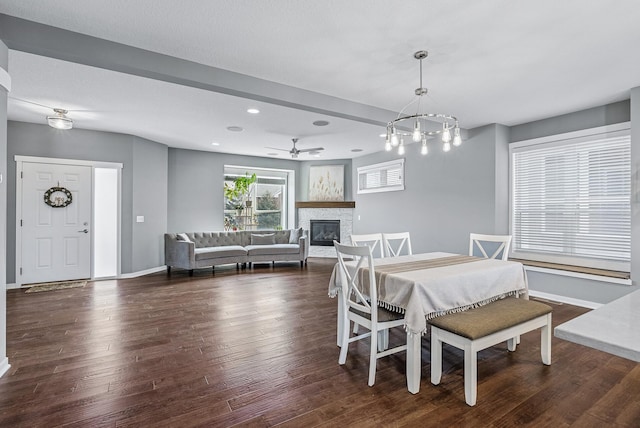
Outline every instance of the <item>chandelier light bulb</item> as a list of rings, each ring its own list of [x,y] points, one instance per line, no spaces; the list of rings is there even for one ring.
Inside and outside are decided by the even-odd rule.
[[[447,141],[448,142],[444,142],[443,147],[443,151],[445,152],[449,152],[451,149],[451,143]]]
[[[394,147],[398,146],[399,142],[398,136],[396,132],[395,127],[392,127],[391,130],[391,134],[390,141],[392,146]]]
[[[421,155],[426,155],[428,154],[428,150],[426,142],[426,140],[423,140],[421,150]]]
[[[422,137],[420,123],[418,119],[417,118],[414,126],[414,130],[412,134],[412,140],[415,142],[420,142]]]
[[[446,122],[444,122],[443,125],[442,137],[441,138],[443,143],[449,143],[451,140],[451,133],[449,128],[449,124]]]
[[[454,128],[453,145],[456,146],[456,147],[461,145],[462,141],[460,133],[460,130],[458,126],[457,126]]]
[[[390,151],[392,150],[392,146],[390,141],[386,140],[388,141],[385,144],[385,151]]]
[[[398,155],[403,155],[405,154],[405,150],[404,143],[403,139],[401,139],[398,148]]]

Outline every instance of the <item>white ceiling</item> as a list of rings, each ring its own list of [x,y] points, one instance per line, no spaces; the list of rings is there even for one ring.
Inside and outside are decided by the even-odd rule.
[[[430,52],[424,64],[424,85],[429,88],[428,111],[455,114],[465,129],[492,123],[515,125],[629,98],[629,89],[640,85],[640,55],[634,53],[640,44],[640,2],[629,0],[525,0],[516,2],[507,0],[406,0],[399,2],[377,0],[269,1],[226,0],[179,2],[164,0],[57,0],[52,8],[37,0],[0,0],[0,13],[10,15],[227,70],[397,112],[411,100],[419,79],[418,64],[412,53],[423,48]],[[264,147],[290,148],[292,137],[300,137],[299,148],[324,146],[321,159],[347,158],[382,150],[381,127],[86,66],[11,50],[8,63],[13,85],[9,103],[9,119],[43,124],[51,106],[68,109],[76,127],[133,134],[175,147],[265,156],[272,152],[287,159],[288,155]],[[236,134],[225,129],[229,126],[241,126],[246,130]],[[317,119],[331,122],[326,128],[311,125]],[[248,107],[260,108],[259,116],[245,113]]]

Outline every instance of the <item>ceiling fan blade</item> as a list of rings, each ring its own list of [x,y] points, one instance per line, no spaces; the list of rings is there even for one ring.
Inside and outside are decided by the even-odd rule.
[[[266,147],[264,148],[275,150],[290,152],[290,149],[286,149],[271,147]]]
[[[316,148],[310,148],[300,149],[299,152],[305,152],[320,151],[325,149],[322,147],[318,147]]]

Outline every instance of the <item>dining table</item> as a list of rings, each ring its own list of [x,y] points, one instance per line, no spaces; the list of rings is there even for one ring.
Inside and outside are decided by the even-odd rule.
[[[408,391],[414,394],[419,392],[421,372],[421,338],[427,332],[429,319],[442,315],[466,310],[487,304],[499,299],[511,296],[528,298],[528,291],[526,273],[523,265],[518,262],[482,258],[445,252],[430,252],[403,256],[374,259],[374,266],[378,304],[383,307],[404,314],[407,339],[406,374]],[[340,267],[337,263],[333,270],[329,283],[329,296],[338,298],[338,337],[342,330],[344,321],[344,296],[346,280]],[[344,264],[350,275],[356,274],[356,261],[349,261]],[[368,293],[368,284],[357,284],[362,293]],[[368,275],[357,275],[365,279]]]

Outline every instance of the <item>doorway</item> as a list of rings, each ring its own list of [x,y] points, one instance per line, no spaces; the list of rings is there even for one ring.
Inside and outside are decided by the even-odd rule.
[[[16,208],[16,285],[69,280],[117,277],[120,271],[120,181],[122,164],[87,161],[16,156],[17,167]]]

